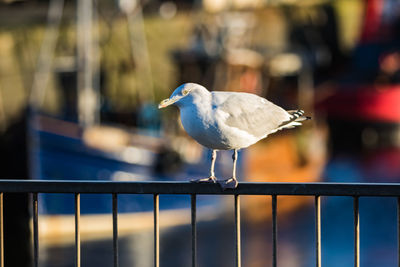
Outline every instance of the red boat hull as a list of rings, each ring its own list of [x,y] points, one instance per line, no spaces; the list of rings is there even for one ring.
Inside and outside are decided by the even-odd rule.
[[[356,88],[341,88],[334,94],[318,105],[317,109],[326,113],[328,117],[335,118],[339,118],[351,120],[356,120],[395,123],[400,123],[400,85],[393,85],[383,86],[360,86]]]

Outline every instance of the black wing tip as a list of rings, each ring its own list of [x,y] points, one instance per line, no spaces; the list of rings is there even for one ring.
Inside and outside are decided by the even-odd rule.
[[[309,116],[304,116],[304,111],[300,109],[296,110],[291,110],[287,112],[292,116],[292,119],[300,119],[300,118],[304,120],[308,120],[313,119]]]

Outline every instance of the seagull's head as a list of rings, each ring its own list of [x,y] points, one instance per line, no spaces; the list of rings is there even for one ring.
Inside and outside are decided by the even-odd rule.
[[[204,94],[204,92],[209,93],[207,89],[200,85],[195,83],[186,83],[184,84],[183,84],[177,88],[175,90],[169,98],[162,100],[158,106],[159,109],[164,108],[170,105],[174,104],[178,106],[182,106],[186,103],[192,102],[194,97],[197,95]]]

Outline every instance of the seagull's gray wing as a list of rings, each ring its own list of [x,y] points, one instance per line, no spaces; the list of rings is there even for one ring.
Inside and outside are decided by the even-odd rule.
[[[262,138],[278,130],[282,123],[290,120],[290,114],[280,107],[265,99],[256,95],[247,93],[217,92],[213,92],[213,108],[228,114],[226,117],[225,124],[232,127],[245,131],[257,138]]]

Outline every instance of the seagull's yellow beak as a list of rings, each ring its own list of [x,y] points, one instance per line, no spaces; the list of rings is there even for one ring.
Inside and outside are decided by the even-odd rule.
[[[175,96],[174,97],[165,99],[161,101],[159,105],[158,106],[159,109],[164,108],[170,105],[171,105],[180,99],[179,97]]]
[[[163,100],[162,100],[158,106],[159,109],[164,108],[172,104],[173,103],[172,99],[168,98]]]

